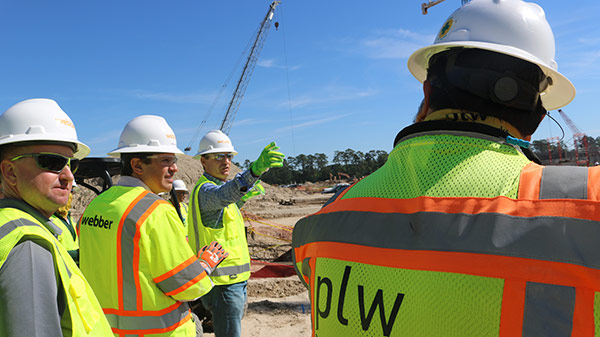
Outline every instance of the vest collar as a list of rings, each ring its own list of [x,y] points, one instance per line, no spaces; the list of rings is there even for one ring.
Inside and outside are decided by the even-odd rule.
[[[457,122],[446,120],[432,120],[413,124],[405,128],[398,133],[394,141],[394,148],[401,141],[420,136],[439,134],[459,134],[463,136],[484,139],[507,145],[512,146],[522,153],[530,160],[538,164],[542,163],[530,149],[517,146],[507,143],[506,137],[511,135],[508,132],[489,125],[478,123],[473,123]]]
[[[141,180],[137,178],[130,176],[121,176],[119,180],[116,185],[118,186],[133,187],[142,187],[150,192],[150,188]]]
[[[47,218],[41,213],[23,200],[14,199],[10,198],[0,199],[0,209],[5,208],[13,208],[19,210],[28,214],[33,217],[48,230],[56,237],[62,234],[62,229],[54,224],[51,220]]]

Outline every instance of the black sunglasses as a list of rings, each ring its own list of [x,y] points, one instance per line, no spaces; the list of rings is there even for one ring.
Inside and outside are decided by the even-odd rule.
[[[72,173],[76,172],[78,168],[80,160],[78,159],[66,157],[58,154],[52,153],[31,153],[27,154],[23,154],[15,157],[10,160],[15,161],[22,158],[29,157],[33,157],[38,167],[44,170],[50,171],[56,173],[60,173],[68,165]]]

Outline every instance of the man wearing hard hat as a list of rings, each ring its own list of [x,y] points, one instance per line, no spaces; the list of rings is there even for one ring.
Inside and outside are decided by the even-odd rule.
[[[594,336],[600,324],[600,248],[595,238],[600,237],[599,168],[542,166],[529,149],[529,139],[548,110],[560,108],[574,99],[575,87],[556,68],[553,34],[541,6],[519,0],[472,0],[453,13],[443,24],[433,45],[418,50],[409,58],[408,66],[412,74],[423,83],[424,101],[414,124],[403,129],[395,138],[395,146],[384,166],[348,189],[320,211],[299,221],[293,231],[294,262],[301,279],[310,288],[314,336]]]
[[[284,156],[274,142],[266,146],[257,160],[252,163],[251,168],[238,174],[231,180],[227,181],[233,156],[237,154],[229,137],[220,130],[214,130],[209,132],[201,139],[198,152],[205,172],[196,185],[190,197],[188,220],[188,241],[195,253],[208,242],[217,241],[231,254],[211,275],[216,287],[201,299],[203,306],[211,312],[215,337],[239,337],[241,333],[241,321],[246,300],[246,287],[250,274],[250,260],[246,237],[244,222],[239,209],[248,198],[265,193],[258,181],[260,176],[270,168],[283,166]]]
[[[111,324],[113,333],[120,335],[183,336],[196,336],[196,327],[187,302],[194,300],[207,293],[213,287],[209,276],[214,268],[228,255],[217,242],[202,247],[196,256],[186,243],[184,228],[173,205],[159,197],[158,193],[170,191],[177,171],[177,155],[183,154],[177,147],[174,133],[163,117],[145,115],[134,118],[126,125],[121,134],[118,147],[108,154],[120,157],[123,163],[122,175],[118,183],[95,198],[87,207],[78,224],[80,236],[80,266],[97,295],[101,305]]]
[[[67,204],[79,161],[90,152],[89,148],[78,140],[75,128],[71,120],[55,101],[48,99],[29,99],[13,105],[0,116],[0,167],[3,198],[0,202],[0,336],[18,337],[23,336],[111,336],[110,326],[90,286],[68,252],[57,239],[62,233],[61,229],[52,223],[50,217],[58,208]]]
[[[182,221],[185,228],[187,228],[187,224],[188,206],[186,198],[189,196],[189,192],[184,181],[182,180],[175,180],[173,183],[173,188],[175,192],[176,200],[171,200],[173,204],[178,203],[180,212],[182,217]]]

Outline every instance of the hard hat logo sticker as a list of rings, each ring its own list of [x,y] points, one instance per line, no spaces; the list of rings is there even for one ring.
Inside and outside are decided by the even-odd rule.
[[[444,38],[448,33],[452,27],[454,23],[454,20],[451,18],[449,18],[444,24],[441,29],[438,35],[438,39],[440,40]]]

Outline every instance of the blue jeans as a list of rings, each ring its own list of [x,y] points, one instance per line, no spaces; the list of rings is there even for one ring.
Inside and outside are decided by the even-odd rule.
[[[247,281],[228,285],[217,285],[207,294],[201,297],[201,301],[204,307],[211,312],[215,337],[241,337],[241,320],[243,315],[244,307],[247,297]]]

